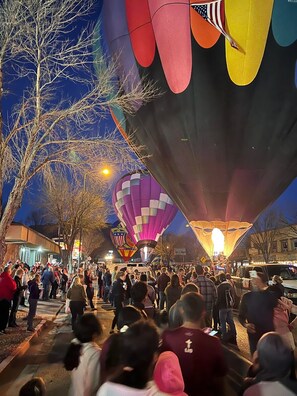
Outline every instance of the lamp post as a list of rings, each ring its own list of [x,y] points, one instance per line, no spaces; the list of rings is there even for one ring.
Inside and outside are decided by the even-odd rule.
[[[79,237],[79,243],[78,262],[78,268],[80,264],[82,257],[82,234],[83,230],[81,225],[80,224]],[[87,176],[98,172],[97,170],[90,170],[84,174],[83,181],[83,193],[87,192],[86,191],[86,184]],[[109,168],[105,167],[104,167],[101,172],[104,176],[109,176],[111,172]]]

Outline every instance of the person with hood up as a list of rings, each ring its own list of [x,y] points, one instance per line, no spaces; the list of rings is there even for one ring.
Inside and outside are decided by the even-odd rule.
[[[166,351],[161,353],[155,366],[153,377],[154,381],[159,389],[161,391],[173,396],[188,396],[184,391],[185,386],[179,362],[177,355],[170,351]]]

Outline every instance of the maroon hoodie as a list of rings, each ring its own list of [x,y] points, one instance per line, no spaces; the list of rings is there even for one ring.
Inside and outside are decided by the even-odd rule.
[[[13,298],[14,292],[16,291],[17,287],[16,283],[13,279],[8,273],[9,272],[3,272],[0,276],[0,300],[4,299],[8,300],[12,300]]]

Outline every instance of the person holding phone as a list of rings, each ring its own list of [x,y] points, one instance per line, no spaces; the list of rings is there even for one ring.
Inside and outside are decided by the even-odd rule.
[[[244,294],[240,302],[238,318],[240,323],[246,328],[248,337],[251,355],[254,353],[257,347],[257,343],[262,336],[266,333],[275,330],[273,320],[274,309],[277,305],[277,299],[274,293],[268,290],[267,281],[265,274],[261,272],[251,271],[250,272],[252,288],[253,290]]]

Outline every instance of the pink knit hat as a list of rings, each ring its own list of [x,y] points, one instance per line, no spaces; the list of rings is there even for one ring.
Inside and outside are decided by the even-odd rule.
[[[172,351],[167,351],[160,354],[154,370],[154,380],[156,384],[160,391],[164,392],[170,395],[179,396],[188,396],[184,391],[184,382],[178,358]]]

